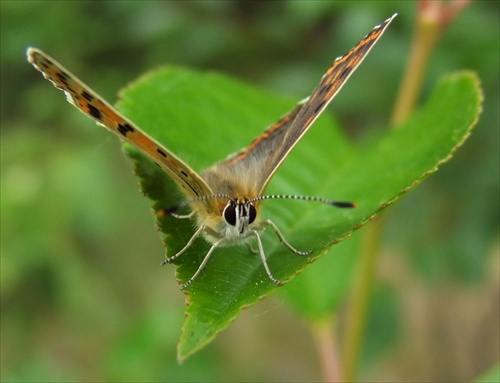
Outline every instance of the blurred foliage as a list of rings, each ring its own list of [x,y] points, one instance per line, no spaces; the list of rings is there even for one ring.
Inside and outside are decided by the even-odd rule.
[[[121,155],[117,140],[66,104],[58,93],[25,61],[25,49],[31,45],[47,51],[111,102],[116,100],[117,90],[143,73],[166,63],[230,73],[270,90],[300,99],[307,95],[334,58],[352,47],[370,28],[398,10],[399,15],[388,32],[329,108],[352,138],[373,134],[387,122],[410,44],[416,3],[410,2],[335,2],[313,1],[268,2],[190,1],[153,2],[71,1],[0,1],[1,71],[1,381],[74,381],[78,380],[155,381],[231,380],[280,381],[319,380],[313,345],[299,320],[275,297],[247,311],[216,342],[181,366],[176,365],[175,348],[185,308],[171,269],[158,267],[164,256],[147,200],[141,197],[127,160]],[[472,136],[455,158],[388,214],[379,285],[375,290],[361,378],[373,380],[471,380],[499,359],[498,233],[499,219],[499,2],[473,2],[443,36],[431,61],[423,98],[427,95],[440,75],[461,68],[476,70],[485,90],[484,112]],[[321,267],[320,261],[309,267]]]

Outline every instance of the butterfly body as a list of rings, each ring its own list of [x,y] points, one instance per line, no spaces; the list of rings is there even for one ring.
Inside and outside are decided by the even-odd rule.
[[[274,174],[292,150],[352,74],[397,14],[377,26],[350,51],[333,62],[312,94],[251,142],[249,146],[207,169],[199,174],[164,146],[157,142],[119,112],[65,68],[40,50],[29,48],[27,52],[28,61],[58,88],[64,91],[69,102],[90,117],[125,141],[137,147],[168,174],[184,193],[186,200],[174,208],[157,211],[158,215],[170,214],[177,218],[196,218],[197,228],[185,247],[164,262],[171,263],[188,250],[199,236],[203,236],[212,245],[196,272],[181,288],[186,287],[192,283],[204,268],[214,251],[221,246],[248,244],[256,244],[267,275],[276,285],[282,283],[272,275],[268,266],[259,232],[269,225],[284,245],[297,255],[308,255],[311,251],[300,251],[290,245],[278,228],[271,220],[263,218],[260,213],[262,202],[267,199],[282,198],[316,201],[339,207],[355,207],[352,203],[331,201],[323,198],[282,195],[276,196],[265,195],[265,191]],[[189,206],[192,214],[180,215],[176,213],[182,206]]]

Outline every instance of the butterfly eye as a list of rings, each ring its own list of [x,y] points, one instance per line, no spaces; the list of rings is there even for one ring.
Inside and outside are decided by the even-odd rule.
[[[226,222],[231,225],[234,226],[236,225],[236,208],[234,202],[229,202],[224,209],[223,214],[223,216]]]
[[[249,223],[251,224],[256,218],[257,213],[256,210],[255,206],[252,204],[250,204],[249,207]]]

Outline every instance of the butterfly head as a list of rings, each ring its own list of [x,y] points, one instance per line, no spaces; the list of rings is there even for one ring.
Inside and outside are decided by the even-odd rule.
[[[222,213],[224,220],[227,224],[235,228],[240,235],[244,235],[248,228],[255,220],[257,216],[257,211],[253,201],[245,198],[239,198],[237,199],[229,199],[229,200]]]
[[[258,216],[257,211],[260,200],[250,199],[243,197],[233,197],[227,194],[212,194],[184,201],[177,205],[168,209],[163,209],[157,212],[158,217],[169,215],[179,218],[185,218],[196,217],[199,225],[204,227],[204,233],[208,240],[213,243],[222,238],[225,238],[227,243],[237,243],[251,235],[252,229],[258,230],[257,219]],[[196,206],[197,203],[209,199],[218,199],[218,207],[217,211],[207,211]],[[191,214],[183,215],[176,213],[186,205],[190,205],[193,211]]]
[[[325,198],[295,195],[265,195],[252,198],[240,197],[233,197],[227,194],[212,194],[185,201],[169,209],[163,209],[157,212],[158,216],[170,215],[179,218],[190,218],[195,214],[198,220],[200,226],[203,225],[207,234],[214,241],[221,238],[227,238],[229,243],[234,241],[232,240],[245,238],[254,231],[262,227],[258,218],[258,208],[260,203],[265,200],[272,199],[289,199],[309,201],[314,201],[333,206],[343,208],[351,208],[356,207],[356,203],[348,202],[333,201]],[[195,204],[208,199],[216,199],[220,201],[220,207],[219,212],[209,212],[208,214],[203,211],[195,208]],[[178,215],[177,212],[186,205],[191,205],[194,209],[193,213],[186,215]]]

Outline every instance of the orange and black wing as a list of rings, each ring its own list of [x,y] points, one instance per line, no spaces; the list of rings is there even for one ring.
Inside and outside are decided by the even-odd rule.
[[[85,114],[90,117],[125,141],[133,145],[139,149],[163,169],[182,189],[188,198],[195,198],[213,194],[206,182],[190,167],[166,148],[158,143],[120,113],[81,81],[53,59],[38,49],[29,48],[27,52],[28,61],[48,79],[56,87],[64,91],[69,102]],[[204,205],[207,212],[214,212],[217,207],[214,200],[209,199],[199,202]]]

